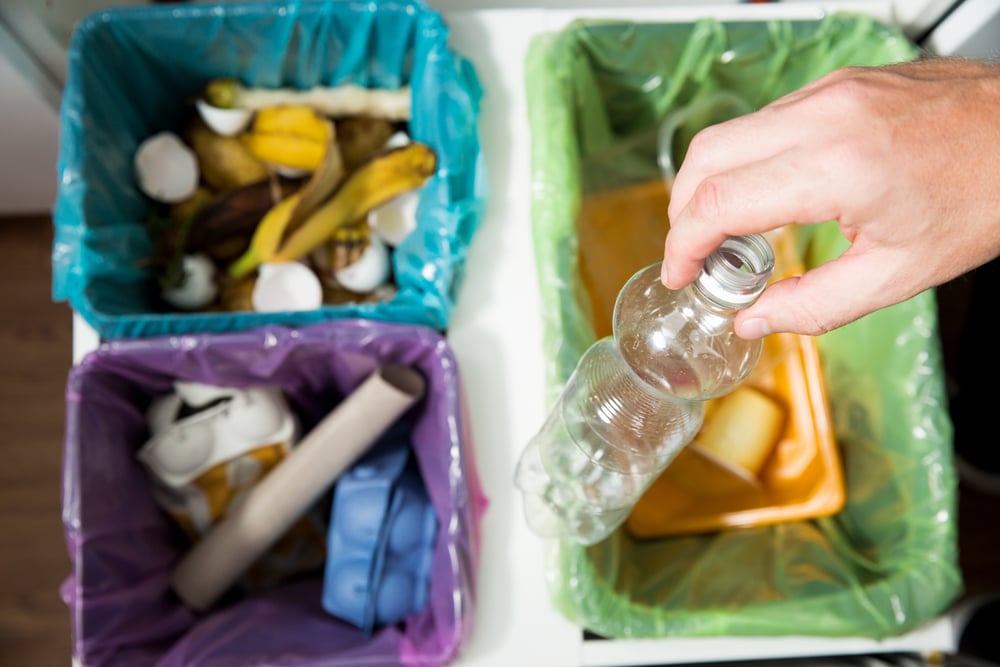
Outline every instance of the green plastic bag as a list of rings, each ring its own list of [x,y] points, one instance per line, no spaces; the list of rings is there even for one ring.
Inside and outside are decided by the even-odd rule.
[[[619,637],[798,635],[883,637],[901,634],[937,617],[954,601],[963,586],[957,563],[956,487],[934,295],[929,291],[902,303],[819,338],[827,391],[844,468],[847,498],[844,510],[829,518],[649,541],[634,540],[622,529],[592,548],[558,541],[549,548],[547,565],[554,603],[567,617],[600,636]],[[884,64],[915,59],[919,52],[901,34],[866,17],[833,14],[820,20],[724,23],[706,19],[690,25],[579,21],[560,32],[535,39],[525,63],[532,145],[532,226],[543,307],[549,400],[553,402],[595,334],[579,272],[576,222],[583,194],[659,177],[653,135],[667,112],[720,91],[734,92],[756,108],[840,66]],[[837,257],[847,246],[834,222],[801,229],[807,267]]]

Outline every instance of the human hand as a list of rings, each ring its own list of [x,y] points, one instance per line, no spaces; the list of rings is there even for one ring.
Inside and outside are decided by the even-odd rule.
[[[835,220],[850,246],[839,258],[797,276],[776,282],[737,316],[736,329],[741,337],[754,338],[781,331],[813,335],[824,333],[947,281],[1000,255],[1000,64],[954,59],[935,59],[877,68],[841,68],[753,113],[707,128],[695,136],[674,181],[668,213],[671,224],[664,246],[663,283],[674,290],[693,282],[704,260],[727,236],[766,232],[791,222],[809,224]]]

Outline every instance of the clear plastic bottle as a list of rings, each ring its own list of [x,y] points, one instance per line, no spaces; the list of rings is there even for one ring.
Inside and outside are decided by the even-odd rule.
[[[523,494],[526,521],[537,535],[593,544],[604,539],[623,523],[642,493],[701,428],[705,400],[728,394],[750,374],[760,357],[761,343],[737,337],[733,325],[737,311],[751,304],[766,286],[774,267],[774,252],[762,235],[731,237],[706,260],[700,276],[684,290],[669,290],[660,283],[660,264],[652,264],[633,275],[618,294],[613,317],[613,335],[597,341],[584,353],[543,426],[521,453],[514,481]]]

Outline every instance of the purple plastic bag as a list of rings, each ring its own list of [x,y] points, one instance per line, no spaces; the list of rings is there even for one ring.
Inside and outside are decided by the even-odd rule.
[[[275,665],[294,667],[328,667],[357,664],[431,666],[445,664],[455,657],[471,629],[479,543],[479,521],[486,504],[477,478],[457,363],[444,337],[427,327],[362,320],[338,320],[299,329],[272,326],[246,332],[181,336],[110,342],[85,357],[69,374],[63,480],[63,517],[73,573],[63,585],[63,598],[71,610],[75,657],[89,667],[117,665],[166,667]],[[148,436],[145,411],[154,396],[169,392],[175,379],[238,387],[270,385],[282,388],[306,431],[383,363],[408,363],[421,372],[428,382],[427,394],[411,410],[411,440],[420,471],[440,521],[426,607],[400,624],[377,629],[371,636],[325,613],[321,608],[322,573],[250,595],[201,617],[185,608],[169,588],[169,574],[187,545],[172,520],[154,503],[146,473],[134,456]]]

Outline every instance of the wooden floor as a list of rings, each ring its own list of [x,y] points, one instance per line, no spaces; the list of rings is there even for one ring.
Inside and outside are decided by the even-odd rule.
[[[50,220],[46,217],[0,220],[0,364],[4,379],[0,387],[0,540],[0,667],[67,667],[70,663],[70,636],[68,612],[59,597],[59,585],[69,572],[60,516],[60,468],[64,421],[63,390],[71,359],[71,312],[66,304],[52,304],[50,293],[50,253],[52,240]],[[960,500],[959,529],[962,567],[968,594],[1000,589],[1000,522],[1000,497],[983,496],[963,489]]]
[[[59,584],[70,572],[61,523],[60,474],[64,419],[63,394],[67,373],[71,365],[71,311],[66,304],[53,304],[50,294],[51,223],[47,217],[0,220],[0,367],[3,380],[0,384],[0,560],[0,665],[7,667],[68,667],[70,661],[69,615],[59,596]]]

